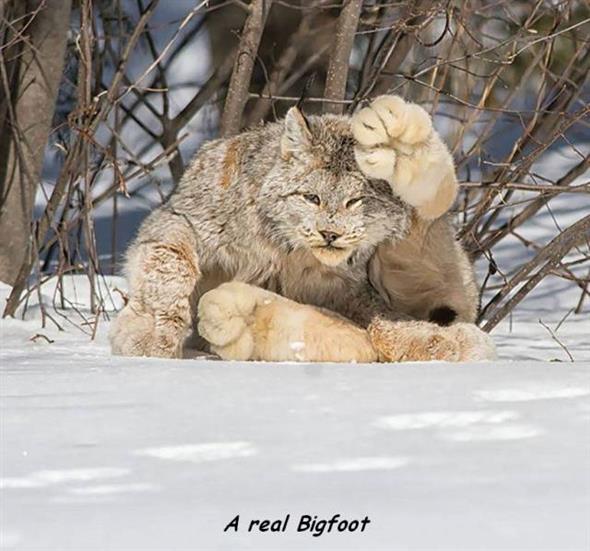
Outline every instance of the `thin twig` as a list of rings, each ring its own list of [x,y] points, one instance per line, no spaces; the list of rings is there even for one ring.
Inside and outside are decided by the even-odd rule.
[[[557,337],[554,331],[548,326],[540,319],[539,318],[539,323],[548,331],[552,339],[562,348],[569,358],[571,362],[575,362],[574,358],[568,349]]]

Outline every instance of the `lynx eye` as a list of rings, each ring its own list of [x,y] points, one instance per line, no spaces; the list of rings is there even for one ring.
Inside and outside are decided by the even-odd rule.
[[[347,209],[350,208],[351,208],[357,205],[362,201],[363,197],[356,197],[358,198],[354,198],[347,201],[345,205]]]
[[[318,195],[312,194],[303,194],[303,196],[305,200],[318,206],[320,205],[320,199]]]

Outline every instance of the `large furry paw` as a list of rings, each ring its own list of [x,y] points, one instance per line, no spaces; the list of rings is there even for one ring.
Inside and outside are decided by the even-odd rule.
[[[142,356],[172,358],[182,358],[182,348],[185,332],[184,327],[179,327],[177,318],[170,319],[165,315],[159,315],[147,312],[140,305],[130,302],[117,316],[111,325],[109,332],[109,338],[111,345],[111,350],[114,355],[131,356]]]
[[[491,338],[473,324],[465,323],[459,323],[446,327],[441,327],[431,323],[421,321],[401,322],[392,322],[380,319],[374,321],[368,328],[369,335],[373,346],[378,352],[380,361],[387,362],[416,361],[427,361],[434,360],[456,362],[479,361],[496,359],[496,350]]]
[[[369,106],[356,112],[352,119],[352,129],[354,137],[360,146],[371,147],[382,145],[392,146],[397,142],[408,145],[413,145],[426,141],[433,129],[431,118],[423,108],[416,104],[408,103],[399,96],[385,95],[374,99]]]
[[[240,282],[225,283],[203,295],[199,301],[198,310],[198,334],[208,341],[212,351],[219,355],[222,359],[233,360],[248,360],[253,359],[255,344],[252,326],[259,293],[264,293],[264,291]]]
[[[415,104],[407,103],[399,96],[380,96],[367,107],[355,113],[352,119],[352,131],[357,144],[355,151],[356,160],[363,172],[371,178],[384,179],[389,181],[393,178],[398,154],[409,154],[414,146],[426,141],[432,132],[432,121],[427,112],[421,107]]]
[[[109,331],[109,339],[111,346],[111,350],[114,355],[129,356],[150,356],[154,339],[155,320],[152,315],[142,312],[135,308],[132,304],[127,304],[112,322]]]
[[[434,129],[429,114],[420,106],[406,102],[398,96],[380,96],[367,107],[362,109],[353,115],[351,123],[352,132],[356,141],[355,150],[355,157],[361,171],[370,178],[387,180],[394,191],[407,203],[419,209],[421,215],[429,219],[438,217],[452,206],[457,191],[453,161],[446,147]]]

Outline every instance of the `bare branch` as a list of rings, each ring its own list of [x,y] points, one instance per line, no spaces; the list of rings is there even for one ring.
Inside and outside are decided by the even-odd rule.
[[[525,264],[491,301],[481,314],[480,318],[486,317],[487,321],[482,327],[484,331],[490,331],[519,303],[528,295],[530,291],[556,267],[564,256],[575,246],[590,238],[590,214],[577,222],[562,232],[538,252],[534,258]],[[501,301],[520,283],[524,281],[535,268],[538,268],[537,272],[523,285],[513,297],[500,306]]]

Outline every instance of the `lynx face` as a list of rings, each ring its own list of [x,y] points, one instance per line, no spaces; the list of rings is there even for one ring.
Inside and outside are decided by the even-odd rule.
[[[324,265],[335,266],[346,262],[355,251],[372,249],[385,239],[404,236],[408,223],[409,209],[393,195],[388,183],[368,180],[360,171],[354,159],[353,142],[349,127],[341,119],[326,117],[316,118],[306,121],[298,111],[292,109],[287,115],[282,143],[282,157],[263,184],[259,199],[260,211],[271,228],[270,238],[289,249],[307,248]]]

